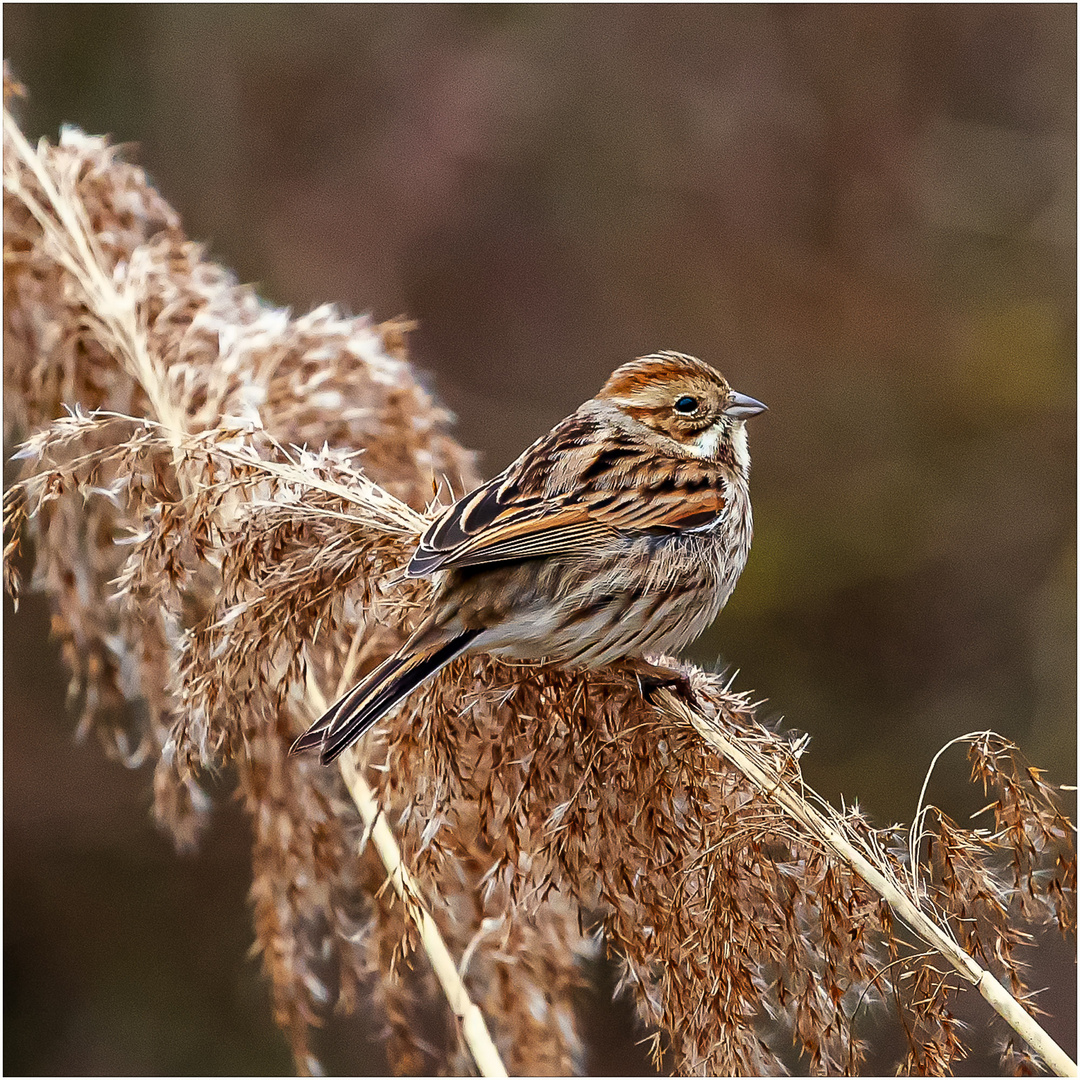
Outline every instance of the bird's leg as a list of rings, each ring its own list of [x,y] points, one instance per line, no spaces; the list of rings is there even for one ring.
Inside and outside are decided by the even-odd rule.
[[[696,707],[697,702],[688,675],[676,668],[668,665],[654,663],[643,658],[639,658],[628,662],[630,669],[635,675],[641,695],[649,704],[654,704],[654,696],[659,689],[670,689],[692,707]]]

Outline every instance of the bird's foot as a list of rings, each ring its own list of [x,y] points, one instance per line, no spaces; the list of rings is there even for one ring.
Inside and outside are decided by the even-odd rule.
[[[645,660],[635,662],[634,672],[641,695],[651,706],[656,704],[655,695],[662,689],[669,689],[691,707],[697,707],[697,702],[689,676],[679,669],[664,664],[655,664]]]

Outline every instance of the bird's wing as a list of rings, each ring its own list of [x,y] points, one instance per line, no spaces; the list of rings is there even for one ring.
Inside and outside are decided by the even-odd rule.
[[[421,577],[443,569],[591,551],[617,535],[692,531],[710,526],[724,511],[723,481],[713,462],[660,456],[647,447],[567,441],[556,428],[546,440],[539,441],[503,473],[446,509],[426,531],[407,571],[410,577]],[[551,493],[549,479],[558,469],[560,490]]]

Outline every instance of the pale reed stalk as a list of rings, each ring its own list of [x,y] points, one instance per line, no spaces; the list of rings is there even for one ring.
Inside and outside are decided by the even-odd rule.
[[[405,866],[399,846],[375,796],[355,762],[355,754],[344,753],[337,761],[347,788],[365,824],[365,838],[370,837],[387,871],[390,882],[418,931],[422,945],[443,990],[451,1009],[461,1022],[463,1035],[481,1075],[488,1077],[504,1077],[508,1075],[491,1036],[482,1012],[470,998],[450,952],[432,916],[424,903],[419,885]],[[306,689],[313,720],[325,711],[327,703],[309,671]]]
[[[945,925],[925,911],[893,875],[886,873],[832,821],[815,809],[808,799],[790,784],[765,757],[750,751],[731,738],[719,725],[666,690],[657,695],[659,705],[674,719],[691,724],[702,737],[755,784],[761,792],[781,806],[786,814],[806,829],[888,902],[895,914],[926,943],[943,956],[968,982],[972,984],[995,1010],[1029,1045],[1057,1076],[1077,1076],[1077,1065],[1005,988],[998,979],[961,948]]]

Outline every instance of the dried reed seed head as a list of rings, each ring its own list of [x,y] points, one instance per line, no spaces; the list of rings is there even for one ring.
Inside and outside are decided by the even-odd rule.
[[[173,210],[106,143],[72,132],[31,160],[5,127],[5,429],[29,435],[26,481],[5,504],[6,552],[26,528],[35,536],[38,581],[51,591],[88,725],[140,697],[149,704],[150,725],[124,748],[158,756],[154,787],[159,814],[190,844],[206,812],[196,773],[231,753],[255,831],[253,898],[258,942],[274,988],[275,1010],[303,1070],[315,1067],[308,1030],[335,1000],[348,1007],[373,968],[405,975],[412,936],[367,856],[355,857],[361,824],[336,774],[286,752],[309,719],[308,679],[332,689],[346,664],[363,671],[393,649],[424,599],[425,583],[399,581],[435,480],[448,476],[457,492],[473,482],[472,459],[446,434],[446,416],[419,386],[402,356],[402,330],[320,309],[298,320],[263,305],[184,238]],[[853,1070],[865,1050],[852,1025],[859,1005],[892,994],[902,1009],[913,1068],[945,1071],[965,1050],[948,1008],[953,985],[903,940],[883,902],[685,723],[644,704],[630,671],[582,674],[473,659],[452,664],[364,743],[369,775],[457,955],[470,957],[465,981],[494,1024],[505,1058],[520,1072],[567,1071],[579,1053],[570,1017],[582,923],[599,914],[644,1021],[663,1026],[678,1071],[779,1072],[778,1031],[787,1032],[818,1071]],[[1056,792],[1036,773],[1024,772],[1007,746],[986,739],[973,748],[974,778],[994,788],[995,835],[990,840],[939,818],[924,879],[932,899],[1023,993],[1019,918],[1036,914],[1075,928],[1075,855]],[[714,677],[687,668],[704,709],[772,769],[798,786],[798,755],[787,739],[758,725],[751,707]],[[910,879],[902,830],[872,831],[857,809],[831,818],[899,882]],[[400,1066],[429,1060],[410,1031],[411,995],[430,1001],[429,978],[382,989]],[[142,413],[165,427],[62,412],[63,405]],[[364,450],[358,463],[326,444]]]

